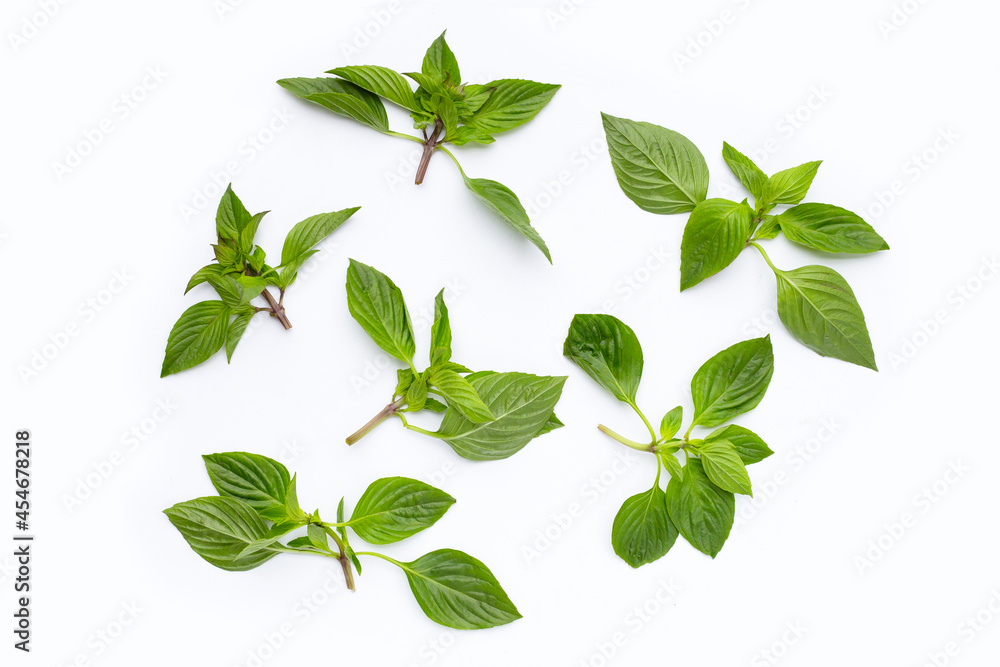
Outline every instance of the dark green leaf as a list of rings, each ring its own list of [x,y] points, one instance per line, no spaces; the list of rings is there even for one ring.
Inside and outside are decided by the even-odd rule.
[[[221,277],[225,268],[221,265],[217,263],[213,263],[203,267],[196,272],[189,281],[184,293],[186,293],[199,284],[206,282],[211,277]]]
[[[688,139],[677,133],[656,125],[619,118],[602,113],[603,122],[613,166],[620,186],[625,194],[641,208],[654,213],[667,214],[691,211],[706,197],[709,179],[709,172],[703,156]]]
[[[344,66],[326,72],[343,78],[362,88],[409,110],[414,111],[420,110],[410,85],[402,75],[388,68],[377,66]]]
[[[457,629],[482,629],[507,624],[521,617],[516,608],[489,569],[480,561],[460,551],[449,549],[443,549],[429,553],[410,563],[398,563],[405,573],[415,598],[426,615],[432,620],[442,625]]]
[[[385,352],[405,363],[411,363],[415,350],[411,321],[401,291],[388,277],[371,267],[351,259],[347,275],[347,288],[348,304],[351,315]]]
[[[714,427],[757,406],[763,397],[773,373],[773,353],[770,337],[766,336],[738,343],[715,355],[701,366],[692,379],[691,388],[695,409],[693,424],[709,427]]]
[[[552,98],[560,86],[519,79],[500,79],[484,85],[494,90],[467,123],[471,126],[492,134],[503,132],[519,126],[533,119]]]
[[[170,521],[181,533],[184,538],[196,553],[210,563],[225,570],[238,571],[248,570],[258,566],[275,556],[279,552],[266,549],[250,550],[254,545],[268,536],[268,530],[263,520],[249,505],[233,498],[215,496],[196,499],[180,503],[164,511]],[[243,553],[247,551],[253,551],[247,555]]]
[[[169,335],[161,371],[161,377],[188,369],[205,361],[222,348],[225,341],[231,312],[222,301],[202,301],[192,306],[185,311],[174,325]]]
[[[388,121],[384,106],[379,97],[347,81],[333,78],[291,78],[279,80],[277,83],[297,96],[320,105],[338,114],[352,118],[381,132],[389,132]]]
[[[735,518],[735,499],[732,493],[720,489],[711,483],[698,459],[689,459],[684,468],[683,480],[672,478],[666,488],[666,506],[670,518],[678,530],[692,546],[713,558],[718,554],[729,535]]]
[[[251,220],[250,214],[233,191],[230,183],[221,199],[217,212],[217,233],[220,238],[230,240],[238,239],[241,231]]]
[[[870,253],[890,248],[884,240],[872,227],[856,214],[839,207],[817,203],[808,203],[795,206],[775,217],[785,237],[789,240],[809,248],[830,253],[850,253],[855,254]]]
[[[210,479],[220,495],[235,498],[244,502],[259,512],[275,509],[285,511],[287,494],[291,479],[290,474],[284,465],[277,461],[261,455],[243,452],[229,452],[203,456]]]
[[[450,360],[452,353],[451,345],[452,341],[452,335],[448,310],[444,300],[444,290],[442,289],[435,298],[435,312],[431,332],[431,341],[430,358],[432,365],[441,364]]]
[[[574,316],[563,349],[563,354],[579,366],[594,380],[621,401],[634,404],[643,368],[643,356],[640,344],[632,329],[613,316],[594,314],[579,314]]]
[[[612,531],[612,545],[616,554],[632,567],[637,568],[645,564],[653,562],[665,555],[673,545],[678,533],[667,514],[665,495],[658,485],[654,485],[650,490],[630,497],[622,505],[614,520]]]
[[[427,50],[421,68],[422,73],[440,82],[446,82],[454,87],[461,84],[461,77],[457,59],[445,40],[445,32],[442,33]]]
[[[368,543],[382,545],[397,542],[428,528],[441,518],[455,501],[450,495],[434,487],[417,480],[401,477],[378,479],[370,485],[359,500],[352,514],[349,527]]]
[[[236,347],[244,333],[250,321],[255,313],[251,312],[239,315],[230,323],[226,333],[226,340],[225,345],[227,357],[227,362],[231,362],[232,356]]]
[[[710,199],[699,203],[691,214],[685,227],[681,247],[681,291],[686,290],[725,268],[735,260],[747,245],[753,211],[747,204],[734,202],[723,199]]]
[[[778,314],[782,322],[796,340],[822,356],[834,357],[878,371],[863,313],[850,286],[838,273],[827,267],[812,265],[789,271],[775,270],[777,281]]]

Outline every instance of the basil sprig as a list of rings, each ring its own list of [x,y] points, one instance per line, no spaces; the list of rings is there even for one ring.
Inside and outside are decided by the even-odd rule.
[[[860,216],[837,206],[818,203],[802,203],[821,163],[816,160],[769,176],[728,143],[723,143],[723,157],[730,169],[754,199],[754,205],[717,198],[706,199],[710,172],[701,153],[690,141],[678,133],[656,125],[602,114],[613,167],[623,192],[641,208],[657,214],[690,213],[681,242],[680,291],[686,290],[728,267],[748,246],[756,249],[773,272],[777,282],[777,312],[782,323],[795,339],[821,356],[833,357],[878,371],[864,315],[851,287],[839,273],[825,266],[813,265],[782,271],[773,264],[760,243],[783,234],[789,241],[817,252],[835,254],[867,254],[889,249],[887,242]],[[777,206],[791,207],[774,214]]]
[[[283,304],[285,291],[297,278],[298,272],[306,261],[319,250],[316,246],[355,213],[360,207],[312,216],[296,224],[285,237],[279,265],[273,267],[267,264],[265,251],[253,241],[258,227],[267,211],[251,215],[229,185],[221,200],[217,213],[216,226],[217,244],[213,245],[215,261],[198,270],[188,282],[185,293],[201,283],[207,283],[215,289],[220,299],[202,301],[188,308],[177,321],[169,334],[160,377],[182,371],[204,362],[225,346],[227,361],[231,361],[235,349],[254,315],[264,311],[278,320],[286,330],[292,328]],[[258,297],[263,297],[268,306],[256,306],[251,302]],[[276,300],[268,287],[277,287],[279,294]]]
[[[633,568],[658,560],[670,550],[679,534],[700,551],[715,558],[728,537],[735,518],[735,494],[753,495],[746,466],[773,454],[763,440],[745,427],[723,424],[757,406],[765,394],[773,372],[773,353],[769,336],[740,342],[713,356],[698,369],[690,384],[695,413],[684,436],[676,437],[682,426],[683,409],[680,405],[665,413],[657,430],[635,403],[643,366],[643,354],[634,331],[612,315],[575,315],[564,345],[564,353],[607,391],[633,408],[647,428],[650,442],[639,442],[622,436],[601,424],[598,429],[627,447],[652,454],[658,463],[653,488],[626,499],[612,526],[612,545],[616,553]],[[702,438],[691,438],[694,427],[714,429]],[[670,478],[664,490],[660,484],[661,468],[666,470]]]
[[[355,591],[354,569],[360,576],[362,569],[359,557],[374,556],[401,568],[421,609],[432,621],[455,629],[483,629],[509,623],[522,617],[490,570],[481,561],[454,549],[438,549],[407,563],[376,552],[353,550],[347,529],[369,544],[386,545],[403,540],[437,523],[455,501],[449,494],[417,480],[397,476],[376,480],[364,491],[349,519],[345,517],[344,500],[339,503],[336,522],[322,521],[319,511],[305,512],[299,505],[295,479],[281,463],[263,456],[238,451],[203,456],[208,474],[219,495],[181,502],[163,511],[195,553],[214,566],[228,571],[246,571],[257,567],[280,554],[295,553],[324,556],[340,561],[348,588]],[[301,534],[288,540],[293,531]]]
[[[407,429],[444,441],[463,458],[479,461],[496,460],[510,457],[533,439],[562,425],[553,412],[566,378],[541,376],[515,372],[474,371],[452,360],[452,336],[449,315],[442,290],[436,297],[428,366],[421,372],[414,363],[415,343],[411,320],[400,290],[388,277],[375,269],[352,259],[347,274],[347,293],[349,310],[354,318],[382,350],[407,366],[397,371],[397,383],[391,402],[365,425],[345,440],[353,445],[386,419],[396,416]],[[438,430],[431,431],[409,423],[405,415],[423,410],[444,414]]]
[[[422,144],[422,155],[416,171],[415,184],[422,184],[431,156],[439,150],[448,155],[456,165],[467,188],[489,209],[527,238],[551,261],[550,252],[539,234],[531,225],[527,213],[517,197],[509,188],[495,181],[467,176],[455,156],[445,145],[487,144],[495,142],[495,135],[519,127],[534,118],[551,99],[561,86],[520,79],[497,79],[484,84],[463,83],[456,57],[448,45],[443,32],[427,50],[420,71],[401,74],[387,67],[364,65],[339,67],[326,72],[334,77],[281,79],[277,83],[297,96],[361,123],[384,134],[399,137]],[[421,130],[421,137],[390,131],[384,100],[409,111],[415,128]],[[418,84],[415,91],[406,78]]]

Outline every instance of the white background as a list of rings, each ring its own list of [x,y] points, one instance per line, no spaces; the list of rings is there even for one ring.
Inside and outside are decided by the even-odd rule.
[[[33,430],[34,652],[29,657],[11,649],[12,558],[2,549],[3,664],[210,665],[290,665],[305,661],[391,665],[631,665],[650,660],[719,665],[785,665],[924,664],[955,642],[948,665],[990,665],[1000,651],[1000,617],[987,609],[977,632],[965,620],[1000,600],[995,471],[1000,463],[995,429],[998,224],[996,210],[996,2],[763,2],[402,2],[392,14],[383,3],[245,1],[220,12],[221,2],[67,2],[44,21],[40,1],[8,0],[3,9],[4,158],[0,256],[6,280],[2,437],[26,427]],[[699,145],[711,169],[710,196],[742,197],[719,155],[725,139],[772,171],[824,159],[808,199],[845,206],[869,220],[893,248],[876,256],[823,259],[850,280],[866,313],[881,373],[822,358],[796,344],[774,318],[774,277],[754,253],[682,296],[677,290],[678,249],[685,217],[645,214],[618,190],[604,144],[599,111],[671,127]],[[331,515],[343,494],[349,507],[376,477],[405,475],[436,483],[459,500],[438,525],[385,552],[405,560],[448,545],[486,561],[525,617],[490,632],[452,632],[427,620],[390,564],[367,561],[355,595],[343,590],[335,561],[285,555],[250,573],[225,573],[200,561],[160,512],[173,503],[213,492],[199,455],[243,449],[278,458],[299,474],[299,498]],[[655,468],[646,458],[616,465],[622,449],[596,431],[598,421],[639,438],[643,425],[560,354],[566,328],[576,312],[613,312],[634,328],[646,350],[640,403],[654,420],[680,402],[690,414],[689,377],[707,357],[741,339],[771,333],[777,365],[768,395],[741,423],[762,435],[777,454],[750,469],[758,498],[738,501],[739,525],[714,562],[680,541],[661,561],[634,571],[613,555],[609,539],[612,520],[623,499],[650,486]],[[472,367],[570,376],[557,414],[567,424],[504,462],[472,463],[390,421],[352,449],[342,440],[389,400],[395,370],[347,313],[343,284],[348,257],[373,264],[401,285],[425,346],[433,295],[448,284],[456,359]],[[412,186],[413,144],[385,136],[292,97],[273,82],[346,64],[379,64],[410,72],[444,27],[468,82],[520,76],[564,86],[537,119],[487,147],[457,150],[469,175],[501,180],[537,209],[532,220],[553,251],[554,266],[473,200],[445,155],[434,156],[424,185]],[[291,332],[261,315],[227,367],[223,357],[162,381],[158,376],[167,333],[181,312],[210,291],[182,295],[188,276],[211,259],[214,214],[228,162],[237,164],[233,187],[251,211],[269,210],[258,239],[275,256],[288,227],[311,214],[362,204],[286,295]],[[767,247],[780,268],[814,263],[815,257],[779,238]],[[105,119],[112,129],[68,174],[56,169]],[[12,449],[6,450],[0,534],[13,533]],[[408,132],[408,117],[390,108],[392,128]],[[899,181],[894,201],[880,208],[878,196]],[[120,464],[94,483],[116,450]],[[121,95],[140,100],[125,115]],[[917,497],[937,484],[933,503]],[[888,532],[909,513],[911,526]],[[146,430],[136,447],[126,434]]]

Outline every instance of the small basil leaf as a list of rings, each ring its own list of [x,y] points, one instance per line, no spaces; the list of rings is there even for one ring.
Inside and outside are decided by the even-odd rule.
[[[226,332],[226,337],[225,346],[227,358],[227,363],[231,361],[232,356],[236,347],[244,333],[250,321],[255,313],[251,312],[242,314],[238,316],[230,323]]]
[[[494,90],[468,122],[469,126],[494,134],[506,131],[524,124],[533,119],[552,98],[561,86],[518,79],[502,79],[489,82],[485,86]]]
[[[709,427],[714,427],[757,406],[763,397],[773,373],[773,353],[770,336],[737,343],[712,357],[699,368],[692,379],[691,388],[695,409],[693,424]]]
[[[342,78],[368,91],[384,98],[411,111],[420,110],[410,85],[402,75],[388,68],[379,66],[344,66],[326,72]]]
[[[308,258],[317,252],[316,245],[320,243],[355,213],[361,207],[354,207],[334,212],[321,214],[312,216],[296,224],[287,234],[283,245],[281,257],[280,286],[285,289],[294,282],[298,271]]]
[[[768,176],[749,158],[724,141],[722,155],[730,169],[740,182],[753,196],[758,203],[763,199]]]
[[[406,394],[406,400],[408,408],[414,411],[418,411],[424,408],[427,398],[427,381],[422,375],[414,380],[408,388]]]
[[[677,406],[665,414],[660,425],[660,436],[665,440],[673,438],[680,428],[682,424],[683,410],[681,406]]]
[[[529,218],[523,206],[515,194],[507,187],[495,181],[481,178],[471,179],[463,173],[462,174],[466,187],[490,209],[523,235],[543,253],[550,263],[552,262],[550,253],[544,241],[535,229],[531,226]]]
[[[435,369],[431,374],[429,380],[430,385],[444,398],[448,405],[457,411],[466,419],[474,423],[488,422],[494,420],[494,415],[480,397],[470,382],[453,371],[442,369]]]
[[[230,183],[221,199],[217,212],[217,234],[221,239],[232,240],[238,239],[241,232],[251,219],[251,215],[233,191]]]
[[[431,330],[431,358],[432,364],[442,364],[450,360],[452,353],[451,345],[452,341],[452,335],[448,310],[444,300],[444,290],[442,289],[435,298],[435,308],[434,319]]]
[[[224,267],[216,262],[205,266],[198,270],[191,278],[185,289],[185,294],[197,285],[208,281],[209,277],[220,277],[223,275]]]
[[[714,558],[722,548],[731,530],[735,516],[735,499],[733,494],[723,490],[711,483],[698,459],[689,459],[685,467],[682,481],[675,477],[670,480],[665,493],[667,510],[670,518],[682,536],[698,550]]]
[[[347,294],[350,313],[380,348],[400,361],[411,364],[415,349],[411,320],[400,290],[387,276],[371,267],[351,259],[347,275]]]
[[[751,482],[744,463],[732,443],[721,439],[705,440],[697,449],[706,474],[714,484],[725,491],[752,496]]]
[[[704,439],[704,443],[710,443],[720,439],[729,442],[739,455],[744,465],[749,465],[760,461],[769,456],[773,453],[763,440],[749,429],[736,425],[729,425],[713,432]]]
[[[379,97],[347,81],[333,78],[290,78],[279,80],[277,83],[297,96],[322,106],[336,113],[356,120],[383,133],[389,132],[388,121],[384,105]]]
[[[461,76],[456,57],[445,40],[445,31],[439,36],[428,49],[423,60],[421,72],[439,82],[446,82],[454,87],[461,84]]]
[[[814,161],[789,169],[778,172],[768,179],[765,189],[764,199],[770,204],[799,204],[806,194],[822,161]]]
[[[351,516],[349,527],[366,542],[379,545],[394,543],[411,536],[431,526],[443,516],[455,501],[449,494],[420,481],[403,477],[378,479],[370,485],[359,500]]]
[[[622,505],[614,520],[612,531],[612,545],[616,554],[629,565],[634,568],[656,561],[668,552],[675,542],[678,533],[667,515],[665,493],[658,485],[654,485],[650,490],[630,497]]]
[[[287,493],[291,480],[289,472],[285,466],[279,462],[261,455],[243,452],[229,452],[203,456],[208,474],[213,485],[220,495],[238,499],[246,503],[259,512],[275,508],[285,511]]]
[[[699,203],[691,214],[685,227],[681,247],[681,269],[680,290],[684,291],[729,266],[745,248],[749,236],[753,211],[747,204],[734,202],[723,199],[709,199]]]
[[[870,253],[889,249],[888,243],[867,223],[861,218],[848,210],[827,204],[815,203],[808,203],[795,206],[775,217],[786,238],[793,242],[815,250],[832,253],[848,253],[857,254]]]
[[[168,339],[161,371],[161,377],[188,369],[205,361],[221,349],[225,342],[231,313],[228,307],[221,301],[202,301],[188,308],[180,317],[171,330]]]

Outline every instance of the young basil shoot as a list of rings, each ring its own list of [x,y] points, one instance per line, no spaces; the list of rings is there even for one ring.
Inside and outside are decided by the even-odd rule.
[[[839,273],[825,266],[813,265],[783,271],[774,265],[760,243],[782,234],[791,242],[822,253],[866,254],[889,249],[885,240],[859,216],[835,205],[802,202],[821,163],[816,160],[769,176],[726,142],[723,146],[723,158],[738,180],[752,195],[755,205],[715,198],[706,200],[709,174],[703,155],[687,138],[663,127],[602,114],[613,167],[622,191],[643,210],[663,214],[691,212],[681,242],[681,292],[728,267],[748,246],[756,249],[773,272],[777,282],[777,312],[782,323],[797,341],[822,356],[829,356],[878,371],[864,315],[851,287]],[[791,206],[778,214],[771,213],[777,206]]]
[[[658,469],[651,489],[626,499],[612,526],[612,545],[616,553],[633,568],[658,560],[670,550],[679,534],[700,551],[715,558],[728,537],[735,518],[735,494],[753,495],[746,467],[773,454],[763,440],[745,427],[723,424],[757,406],[765,394],[773,372],[773,353],[769,337],[753,339],[735,344],[712,357],[699,368],[690,383],[695,413],[687,430],[679,437],[684,411],[680,405],[665,413],[657,430],[635,403],[643,366],[643,354],[638,340],[632,329],[611,315],[575,315],[564,345],[564,353],[607,391],[633,408],[648,430],[649,442],[631,440],[600,424],[599,430],[627,447],[654,455]],[[690,437],[695,427],[716,429],[701,438]],[[664,491],[660,484],[661,467],[670,477]],[[683,466],[677,456],[684,456]]]
[[[355,120],[384,134],[410,140],[422,144],[422,155],[416,171],[415,184],[423,181],[431,156],[440,150],[450,157],[458,169],[467,188],[489,209],[526,237],[551,261],[549,250],[539,234],[531,225],[527,213],[517,197],[509,188],[493,180],[468,177],[455,156],[445,145],[462,146],[469,143],[487,144],[495,142],[494,136],[522,125],[534,118],[561,86],[520,79],[499,79],[483,84],[463,83],[456,57],[447,44],[443,32],[426,51],[420,72],[399,73],[386,67],[365,65],[340,67],[327,71],[335,77],[281,79],[277,83],[297,96]],[[409,111],[415,128],[422,132],[419,137],[390,130],[383,99]],[[415,91],[405,77],[417,83]]]
[[[296,224],[285,238],[279,266],[273,267],[267,264],[265,251],[253,241],[260,223],[267,211],[251,215],[229,186],[221,199],[216,220],[217,244],[213,245],[215,261],[198,270],[188,282],[185,293],[205,281],[215,289],[221,300],[201,301],[186,310],[174,325],[169,335],[161,371],[161,377],[188,369],[205,361],[225,346],[227,361],[231,361],[235,349],[253,316],[265,311],[279,321],[286,330],[292,328],[283,304],[285,290],[295,281],[298,271],[311,256],[320,251],[316,246],[356,212],[360,207],[312,216]],[[262,296],[268,305],[256,307],[251,300]],[[279,294],[276,300],[268,287],[277,287]]]
[[[408,367],[397,370],[397,383],[391,402],[364,426],[345,440],[350,445],[356,443],[379,424],[392,416],[399,418],[405,428],[444,441],[462,458],[479,461],[504,459],[514,454],[534,438],[563,425],[553,412],[566,378],[541,376],[513,372],[473,371],[452,360],[452,332],[442,290],[436,297],[428,367],[421,371],[414,364],[415,344],[410,317],[400,289],[387,277],[376,269],[351,259],[347,275],[347,296],[350,313],[381,349]],[[409,423],[405,415],[423,410],[444,413],[438,431],[430,431]]]
[[[340,502],[335,523],[323,521],[318,510],[309,513],[300,508],[296,490],[296,480],[279,461],[241,451],[204,456],[208,474],[219,495],[181,502],[163,511],[195,552],[216,567],[234,572],[253,569],[280,554],[293,553],[320,555],[340,561],[348,588],[355,591],[354,568],[361,575],[360,557],[375,557],[388,562],[403,570],[413,594],[424,613],[435,622],[454,629],[482,629],[507,624],[522,617],[490,570],[480,561],[458,550],[438,549],[407,563],[376,552],[353,550],[347,529],[374,546],[396,543],[431,526],[442,517],[456,500],[445,492],[417,480],[400,477],[382,478],[372,483],[358,501],[350,518],[345,519],[343,498]],[[292,531],[306,529],[299,537],[282,542]]]

